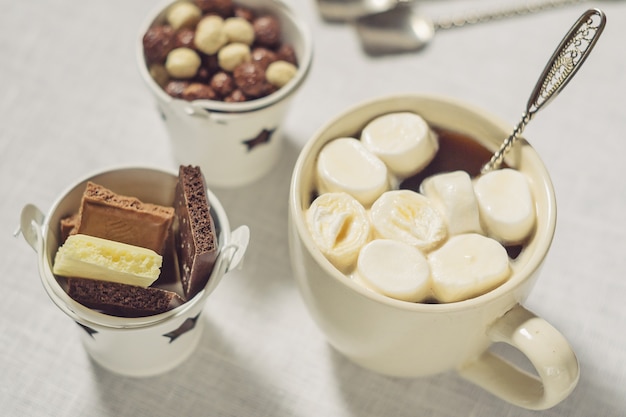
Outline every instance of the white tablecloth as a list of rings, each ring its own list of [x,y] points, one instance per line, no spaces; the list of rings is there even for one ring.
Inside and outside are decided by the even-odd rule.
[[[77,178],[109,166],[134,164],[175,168],[164,126],[138,73],[134,53],[138,28],[155,1],[0,0],[0,216],[2,252],[0,266],[0,414],[4,416],[342,416],[528,416],[536,414],[502,402],[452,373],[421,379],[396,379],[377,375],[352,364],[330,348],[308,315],[294,285],[287,249],[287,197],[291,171],[299,150],[311,135],[335,114],[360,101],[394,93],[410,92],[448,95],[472,102],[515,124],[544,65],[565,32],[587,7],[601,7],[608,16],[608,26],[589,60],[561,95],[535,118],[524,133],[541,154],[552,175],[558,198],[558,225],[553,247],[527,306],[565,333],[580,359],[581,380],[571,396],[542,416],[618,416],[626,414],[626,196],[623,162],[626,151],[626,54],[626,2],[596,1],[524,17],[442,32],[423,52],[373,58],[365,54],[351,25],[331,24],[320,18],[314,0],[290,0],[310,26],[315,42],[314,64],[307,80],[293,102],[285,128],[288,146],[278,166],[267,177],[248,187],[214,190],[228,212],[232,226],[248,224],[253,235],[243,269],[227,276],[210,298],[202,317],[206,328],[197,351],[175,371],[156,377],[141,379],[119,377],[93,364],[78,341],[79,328],[52,304],[39,282],[35,254],[22,238],[13,238],[22,206],[32,202],[46,212],[58,194]],[[423,10],[433,14],[449,14],[495,4],[490,0],[460,1],[423,2]]]

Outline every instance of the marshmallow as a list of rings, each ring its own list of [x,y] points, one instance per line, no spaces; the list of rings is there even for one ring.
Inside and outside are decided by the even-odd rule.
[[[344,137],[336,139],[326,144],[319,153],[316,166],[318,191],[322,193],[329,192],[345,192],[351,195],[366,207],[370,206],[382,193],[389,189],[388,173],[385,164],[365,148],[358,139]]]
[[[487,231],[488,235],[501,242],[508,244],[520,243],[529,236],[535,225],[535,214],[534,201],[525,175],[517,170],[507,168],[491,171],[479,177],[474,184],[475,191],[483,224]]]
[[[416,173],[425,167],[434,157],[439,147],[437,137],[430,129],[426,121],[417,114],[408,112],[397,112],[377,117],[366,125],[361,134],[361,139],[365,147],[380,158],[396,176],[406,177]]]
[[[358,258],[356,275],[363,284],[372,290],[386,296],[405,301],[414,302],[423,301],[430,293],[430,269],[426,258],[417,248],[399,241],[384,239],[376,239],[366,244],[361,250]]]
[[[371,227],[364,207],[355,199],[348,194],[342,192],[323,194],[317,197],[306,212],[306,220],[309,231],[317,247],[334,266],[343,272],[351,270],[354,266],[361,248],[369,241]]]
[[[454,236],[447,241],[443,246],[428,255],[428,261],[430,265],[434,295],[437,300],[444,303],[460,301],[483,294],[503,283],[510,275],[509,259],[505,248],[495,240],[478,234],[471,233]]]
[[[172,50],[168,55],[165,63],[165,67],[169,75],[175,78],[184,79],[191,78],[195,76],[201,64],[201,60],[198,54],[193,49],[182,47]]]
[[[425,179],[420,186],[420,192],[431,200],[445,217],[447,221],[447,228],[450,235],[474,232],[482,234],[482,229],[480,223],[480,217],[478,205],[473,186],[472,181],[468,173],[464,171],[456,171],[452,172],[434,175]]]
[[[409,190],[395,190],[385,192],[373,204],[370,211],[370,218],[374,229],[378,237],[401,241],[413,246],[425,252],[432,250],[441,244],[447,237],[447,230],[444,218],[429,199],[419,193]]]

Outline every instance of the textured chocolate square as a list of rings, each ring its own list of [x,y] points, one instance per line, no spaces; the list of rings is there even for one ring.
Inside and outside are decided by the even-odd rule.
[[[214,222],[210,213],[210,207],[207,195],[205,181],[202,173],[198,167],[186,166],[181,166],[179,170],[179,177],[176,188],[174,206],[179,228],[176,241],[181,279],[185,296],[188,301],[206,286],[215,263],[218,251],[218,245]]]
[[[79,214],[79,222],[76,232],[150,249],[162,255],[165,247],[165,243],[174,217],[174,208],[141,202],[138,198],[119,195],[108,189],[92,182],[88,182],[81,203]]]

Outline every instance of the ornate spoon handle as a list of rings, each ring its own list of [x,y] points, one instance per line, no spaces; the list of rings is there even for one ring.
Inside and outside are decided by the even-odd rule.
[[[586,59],[595,45],[606,24],[606,17],[603,12],[597,9],[590,9],[582,15],[565,36],[550,59],[539,79],[528,101],[522,118],[511,134],[503,143],[500,148],[484,166],[480,172],[484,173],[499,168],[502,163],[505,154],[517,140],[536,112],[555,98],[573,77]]]

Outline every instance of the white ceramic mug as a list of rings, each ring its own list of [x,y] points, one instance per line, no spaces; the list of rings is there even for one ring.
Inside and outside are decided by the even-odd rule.
[[[92,181],[113,190],[122,195],[134,196],[145,202],[170,206],[173,204],[177,173],[148,168],[132,168],[128,167],[103,171],[80,180],[63,192],[45,215],[33,205],[26,205],[22,211],[20,230],[26,240],[37,252],[40,277],[45,290],[53,302],[68,316],[80,325],[81,339],[86,350],[95,361],[105,368],[117,373],[129,376],[150,376],[171,370],[191,355],[200,339],[203,324],[198,318],[210,293],[214,290],[224,275],[239,264],[247,248],[249,233],[247,226],[242,226],[232,232],[225,211],[214,194],[207,189],[219,245],[219,255],[206,287],[193,298],[176,308],[160,314],[136,318],[115,317],[92,310],[73,300],[64,290],[62,284],[52,272],[53,260],[60,242],[60,220],[78,210],[87,181]]]
[[[164,22],[166,9],[176,1],[168,0],[152,11],[142,26],[136,44],[136,57],[141,77],[155,98],[170,138],[171,147],[176,161],[181,164],[200,165],[209,186],[231,187],[240,186],[253,182],[266,174],[273,168],[280,157],[283,148],[282,123],[286,116],[293,96],[306,79],[311,65],[313,52],[312,38],[305,23],[293,13],[291,9],[280,0],[237,0],[238,5],[247,6],[258,12],[267,12],[277,17],[280,22],[284,42],[293,46],[298,60],[298,73],[287,84],[275,92],[263,98],[239,103],[205,100],[186,101],[169,96],[150,75],[144,57],[142,39],[148,28],[156,22]]]
[[[294,168],[289,199],[289,234],[292,264],[299,289],[310,314],[333,347],[361,366],[388,375],[406,377],[422,377],[455,369],[462,376],[506,401],[530,409],[543,409],[551,407],[563,400],[574,389],[579,377],[578,361],[566,339],[551,325],[522,306],[532,288],[552,241],[556,222],[555,195],[548,172],[534,149],[524,139],[520,140],[506,158],[507,164],[522,171],[529,179],[538,214],[536,230],[522,252],[515,261],[514,272],[508,281],[486,294],[460,302],[441,304],[410,303],[386,297],[369,290],[351,280],[337,270],[316,247],[308,231],[304,215],[314,188],[315,157],[326,142],[342,136],[356,136],[367,123],[376,117],[390,112],[411,111],[419,114],[431,124],[464,133],[475,138],[489,149],[496,150],[513,128],[493,116],[471,105],[443,97],[412,95],[401,95],[377,99],[354,107],[334,119],[318,131],[302,150]],[[495,342],[503,342],[520,350],[535,367],[537,375],[524,372],[487,349]]]

